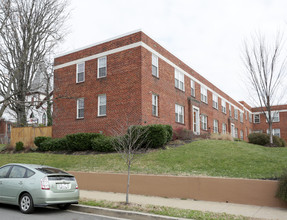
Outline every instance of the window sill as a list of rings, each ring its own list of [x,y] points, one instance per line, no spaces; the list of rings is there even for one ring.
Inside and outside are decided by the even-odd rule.
[[[159,76],[153,75],[152,73],[152,77],[159,80]]]
[[[202,103],[208,105],[208,102],[205,102],[201,100]]]
[[[85,118],[83,117],[78,117],[80,118],[76,118],[76,120],[83,120]]]
[[[185,125],[185,123],[179,122],[176,121],[176,123],[181,125]]]
[[[76,82],[76,84],[80,84],[85,82],[86,81],[82,81],[80,82]]]
[[[175,89],[184,93],[185,93],[185,90],[183,90],[179,88],[175,87]]]
[[[97,118],[100,118],[107,117],[107,115],[98,115]]]
[[[107,74],[106,76],[100,77],[97,76],[97,79],[103,79],[107,78]]]
[[[152,115],[153,117],[160,118],[158,115]]]

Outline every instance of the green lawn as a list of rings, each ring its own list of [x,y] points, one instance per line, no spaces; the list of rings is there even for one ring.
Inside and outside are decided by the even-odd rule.
[[[243,142],[237,142],[210,140],[203,140],[193,142],[177,148],[169,148],[166,150],[159,150],[148,153],[138,158],[133,165],[132,169],[132,173],[160,174],[183,175],[195,175],[218,176],[231,177],[254,178],[270,178],[280,176],[283,170],[287,168],[287,148],[271,148],[254,145]],[[76,171],[95,171],[118,172],[126,172],[126,168],[124,162],[118,154],[82,155],[68,155],[41,153],[21,153],[17,154],[0,154],[0,165],[13,162],[29,163],[44,164],[61,168],[65,170]]]

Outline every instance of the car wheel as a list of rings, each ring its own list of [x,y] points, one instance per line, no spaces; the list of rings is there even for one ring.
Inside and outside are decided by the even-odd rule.
[[[71,204],[60,204],[58,205],[57,205],[59,209],[64,210],[68,209],[69,208]]]
[[[19,205],[20,207],[20,211],[25,214],[28,214],[33,212],[34,211],[34,207],[33,200],[30,194],[26,193],[25,193],[21,196]]]

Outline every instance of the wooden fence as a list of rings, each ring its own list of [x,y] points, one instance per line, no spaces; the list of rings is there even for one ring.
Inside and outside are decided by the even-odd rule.
[[[14,147],[15,147],[16,143],[20,141],[23,142],[24,146],[27,147],[34,147],[34,141],[35,137],[42,136],[52,137],[52,126],[48,126],[50,127],[25,127],[11,128],[11,136],[10,145]]]

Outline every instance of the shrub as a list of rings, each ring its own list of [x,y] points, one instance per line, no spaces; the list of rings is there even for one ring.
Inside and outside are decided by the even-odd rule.
[[[264,146],[268,144],[269,144],[269,136],[267,134],[263,133],[252,133],[248,135],[249,143],[257,144],[260,145]]]
[[[16,144],[16,148],[15,146],[16,151],[19,151],[24,150],[24,146],[23,142],[19,141],[21,142],[17,142]]]
[[[165,125],[157,124],[153,124],[155,125],[149,125],[147,126],[148,130],[147,139],[147,143],[149,148],[159,148],[165,146],[163,145],[167,143],[167,140],[168,132]]]
[[[167,133],[167,142],[171,141],[173,136],[173,130],[171,125],[164,125]]]
[[[175,129],[173,133],[173,140],[179,139],[182,140],[192,140],[194,135],[192,131],[181,127],[179,127]]]
[[[72,134],[66,135],[68,147],[69,150],[76,151],[81,151],[92,150],[92,141],[93,139],[104,135],[97,133],[75,133],[77,134]]]
[[[276,195],[276,197],[277,197],[283,200],[283,201],[287,201],[287,170],[285,170],[285,171],[281,176],[279,179],[279,183],[278,188]]]
[[[285,147],[286,145],[286,144],[285,140],[277,136],[273,136],[273,146],[278,147]]]
[[[210,139],[215,140],[227,140],[232,141],[234,140],[232,136],[229,134],[228,133],[224,134],[213,133],[210,135]]]
[[[115,151],[113,143],[114,139],[113,137],[108,137],[103,135],[96,138],[92,139],[91,144],[92,142],[92,149],[99,152],[111,152]]]
[[[43,141],[44,141],[48,139],[53,139],[50,137],[43,136],[39,136],[34,139],[34,143],[39,149],[41,144]]]
[[[68,150],[68,143],[66,138],[65,137],[63,138],[57,138],[51,139],[53,138],[47,139],[40,144],[40,149],[38,150],[45,151],[57,151]]]

